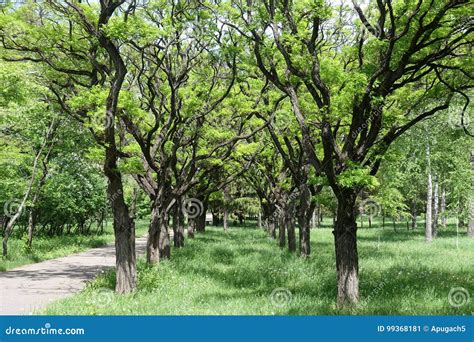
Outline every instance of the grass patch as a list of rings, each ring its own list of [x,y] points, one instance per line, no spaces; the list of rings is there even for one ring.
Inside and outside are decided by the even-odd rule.
[[[347,314],[374,315],[469,315],[474,310],[472,302],[460,307],[452,307],[448,301],[448,293],[453,288],[461,287],[474,294],[474,271],[472,261],[474,257],[474,239],[468,239],[464,234],[457,239],[452,227],[439,233],[439,237],[431,244],[425,244],[422,230],[414,231],[399,228],[396,232],[390,229],[359,229],[360,284],[361,302],[357,308],[341,310],[335,306],[336,287],[333,239],[330,229],[312,229],[312,255],[308,261],[280,249],[262,230],[247,228],[233,228],[226,234],[219,228],[210,228],[203,234],[198,234],[194,240],[187,239],[185,249],[173,249],[172,259],[154,267],[148,267],[141,258],[138,263],[139,278],[138,289],[130,295],[116,295],[113,291],[115,278],[112,271],[100,276],[89,284],[84,291],[53,304],[42,313],[56,315],[94,315],[98,314],[129,315],[320,315]]]
[[[2,272],[17,267],[69,255],[76,253],[85,251],[89,249],[103,246],[114,241],[113,227],[107,226],[102,234],[96,234],[82,235],[74,234],[51,237],[43,236],[34,237],[32,250],[26,248],[26,241],[15,236],[11,237],[8,242],[8,257],[0,257],[0,272]],[[145,234],[148,228],[146,222],[137,222],[136,235],[141,236]]]

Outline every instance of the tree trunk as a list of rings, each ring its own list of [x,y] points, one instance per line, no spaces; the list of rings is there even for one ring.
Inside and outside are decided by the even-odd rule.
[[[258,219],[257,217],[258,223],[258,228],[261,229],[262,229],[262,221],[261,212],[258,213]]]
[[[188,231],[187,229],[188,238],[194,239],[195,235],[195,221],[193,218],[192,220],[188,220]]]
[[[109,91],[106,102],[105,115],[106,121],[110,121],[105,126],[103,140],[105,148],[104,173],[108,179],[108,196],[111,204],[114,220],[114,228],[116,255],[116,292],[121,293],[126,293],[132,291],[136,286],[136,266],[135,243],[135,226],[124,198],[123,184],[120,172],[118,166],[119,155],[116,142],[115,125],[119,96],[127,71],[125,64],[120,54],[119,49],[109,37],[105,34],[103,30],[99,29],[97,37],[100,44],[107,52],[114,66],[114,74],[111,80]],[[99,22],[99,28],[103,25],[106,25],[114,10],[113,4],[109,4],[101,8],[101,14]],[[111,12],[104,15],[107,11]]]
[[[217,211],[213,212],[212,213],[212,222],[213,226],[217,227],[218,226],[220,222],[220,219],[219,212]]]
[[[173,208],[173,237],[174,247],[176,248],[180,248],[184,247],[184,216],[182,210],[181,211],[182,206],[182,202],[178,200],[175,204]]]
[[[428,168],[427,195],[426,201],[425,230],[425,241],[427,242],[431,242],[432,240],[432,200],[433,202],[432,195],[432,178],[431,173],[430,166]],[[431,165],[430,164],[430,152],[429,145],[427,145],[426,152],[426,156],[428,161],[428,165]]]
[[[286,230],[285,221],[282,214],[279,220],[278,229],[279,227],[279,246],[283,248],[286,244]]]
[[[469,220],[467,230],[467,236],[469,237],[473,237],[474,235],[474,201],[470,203],[469,210]]]
[[[412,222],[411,226],[412,230],[415,230],[417,227],[417,211],[416,202],[414,199],[412,202],[412,207],[411,214]]]
[[[446,228],[447,221],[446,210],[446,189],[445,185],[442,186],[441,199],[441,211],[440,213],[442,225],[443,228]]]
[[[313,215],[314,211],[314,205],[311,204],[311,194],[307,185],[303,184],[300,188],[300,201],[298,209],[299,213],[298,217],[299,229],[299,248],[300,256],[304,258],[309,256],[311,251],[310,240],[310,227],[311,219]]]
[[[160,221],[160,226],[159,245],[158,243],[160,260],[169,259],[171,255],[170,254],[171,249],[170,246],[170,240],[168,228],[168,218],[166,214],[164,216],[162,213]]]
[[[48,149],[48,151],[42,163],[43,165],[42,171],[43,171],[42,175],[40,179],[31,203],[31,208],[29,213],[28,226],[28,240],[27,245],[30,250],[32,246],[33,234],[34,230],[36,221],[36,204],[40,195],[42,189],[46,181],[48,174],[48,164],[51,153],[54,145],[54,141],[52,141]]]
[[[35,223],[36,211],[34,207],[32,207],[29,212],[28,225],[28,238],[27,245],[28,249],[31,249],[32,247],[33,233],[34,233]]]
[[[196,232],[205,232],[205,228],[206,224],[205,220],[206,218],[206,214],[200,214],[195,220],[196,226]]]
[[[276,225],[275,220],[273,216],[273,214],[268,220],[269,230],[269,234],[271,238],[276,239]],[[284,244],[283,245],[284,247]]]
[[[128,209],[123,194],[123,187],[120,173],[117,170],[117,165],[110,169],[110,159],[106,158],[106,173],[108,177],[108,196],[111,203],[113,213],[116,256],[116,292],[121,293],[127,293],[132,291],[136,286],[136,265],[135,242],[135,226],[132,218],[130,218]]]
[[[286,219],[288,238],[288,250],[291,252],[295,252],[296,250],[296,243],[295,228],[294,221],[291,217],[287,217]]]
[[[136,218],[137,204],[139,192],[139,190],[137,187],[133,187],[132,199],[131,203],[130,212],[131,217],[134,219]]]
[[[151,218],[148,233],[147,243],[146,250],[146,259],[148,264],[155,264],[159,262],[160,258],[158,246],[159,244],[160,228],[161,230],[160,223],[160,217],[158,205],[154,204],[153,203],[151,213]]]
[[[338,305],[341,307],[349,306],[357,303],[359,298],[358,254],[357,249],[357,226],[355,212],[356,193],[347,191],[338,196],[338,204],[336,224],[333,232],[335,244],[336,262],[338,290]]]
[[[224,230],[226,233],[227,229],[227,217],[229,213],[227,210],[227,208],[224,208],[224,212],[222,220],[222,223],[224,227]]]
[[[196,232],[205,232],[206,220],[206,215],[208,207],[208,203],[207,198],[202,198],[197,198],[200,200],[203,205],[203,210],[195,219],[195,224],[196,222],[195,228],[196,226]]]
[[[432,233],[433,238],[437,238],[438,219],[439,207],[438,178],[436,177],[435,176],[434,187],[433,203],[432,208],[433,212]]]

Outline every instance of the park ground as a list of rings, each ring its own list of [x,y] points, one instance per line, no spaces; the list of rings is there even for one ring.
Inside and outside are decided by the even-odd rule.
[[[32,249],[27,248],[27,238],[26,233],[23,237],[13,236],[9,241],[9,256],[0,258],[0,272],[1,272],[25,265],[66,256],[76,253],[83,252],[91,248],[101,247],[114,242],[113,228],[109,224],[101,234],[66,234],[59,236],[41,236],[35,237]],[[145,222],[137,222],[136,237],[144,235],[147,231],[147,226]]]
[[[244,227],[232,227],[226,234],[221,227],[207,228],[205,233],[197,234],[195,239],[187,239],[185,248],[172,250],[172,259],[152,267],[147,266],[142,257],[138,264],[139,272],[138,289],[130,295],[116,295],[113,291],[115,278],[112,270],[102,274],[92,281],[79,293],[54,303],[39,313],[57,315],[299,315],[328,315],[347,314],[370,315],[471,315],[474,311],[473,298],[460,306],[449,294],[460,288],[474,295],[474,239],[465,237],[465,231],[457,232],[453,224],[440,231],[438,237],[430,244],[424,243],[424,233],[421,228],[415,231],[407,230],[405,225],[398,225],[396,232],[392,227],[359,229],[360,290],[361,300],[359,306],[349,309],[338,309],[335,302],[336,286],[333,238],[328,220],[326,228],[312,229],[312,255],[307,261],[277,246],[275,241],[267,237],[265,232],[252,226]]]

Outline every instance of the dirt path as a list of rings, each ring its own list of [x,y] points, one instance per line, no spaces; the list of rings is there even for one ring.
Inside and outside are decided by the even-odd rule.
[[[53,301],[67,296],[84,288],[86,282],[103,270],[115,266],[115,249],[113,244],[103,247],[91,249],[85,252],[20,267],[4,272],[0,272],[0,315],[29,315]],[[136,246],[137,254],[143,254],[146,246],[146,237],[136,239]]]

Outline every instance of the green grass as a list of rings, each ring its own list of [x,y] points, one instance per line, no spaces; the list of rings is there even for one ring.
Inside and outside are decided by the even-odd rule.
[[[26,240],[13,236],[8,241],[8,257],[0,257],[0,272],[24,265],[65,256],[84,251],[88,249],[103,246],[114,241],[114,236],[112,227],[107,227],[102,234],[95,234],[83,235],[73,234],[51,237],[43,236],[35,237],[33,241],[33,245],[31,250],[26,248]],[[147,223],[137,223],[136,234],[138,236],[144,235],[147,230]]]
[[[226,234],[219,228],[208,228],[205,234],[198,234],[194,240],[187,240],[186,248],[172,251],[172,260],[153,267],[147,267],[142,259],[138,263],[139,277],[138,289],[130,295],[117,295],[113,293],[115,275],[111,271],[100,276],[89,284],[84,291],[51,305],[42,313],[58,315],[70,314],[159,315],[322,315],[345,314],[374,315],[435,315],[469,315],[473,310],[473,301],[459,308],[451,306],[448,301],[448,294],[452,288],[462,287],[474,295],[474,239],[468,239],[463,231],[458,241],[452,227],[446,231],[441,231],[438,238],[431,244],[425,244],[422,230],[412,232],[400,227],[396,232],[391,229],[359,229],[360,287],[361,302],[357,308],[340,310],[335,305],[336,289],[333,237],[330,229],[312,229],[312,254],[310,260],[304,260],[279,248],[262,230],[247,228],[233,228]],[[282,289],[279,296],[271,297],[276,289]]]

